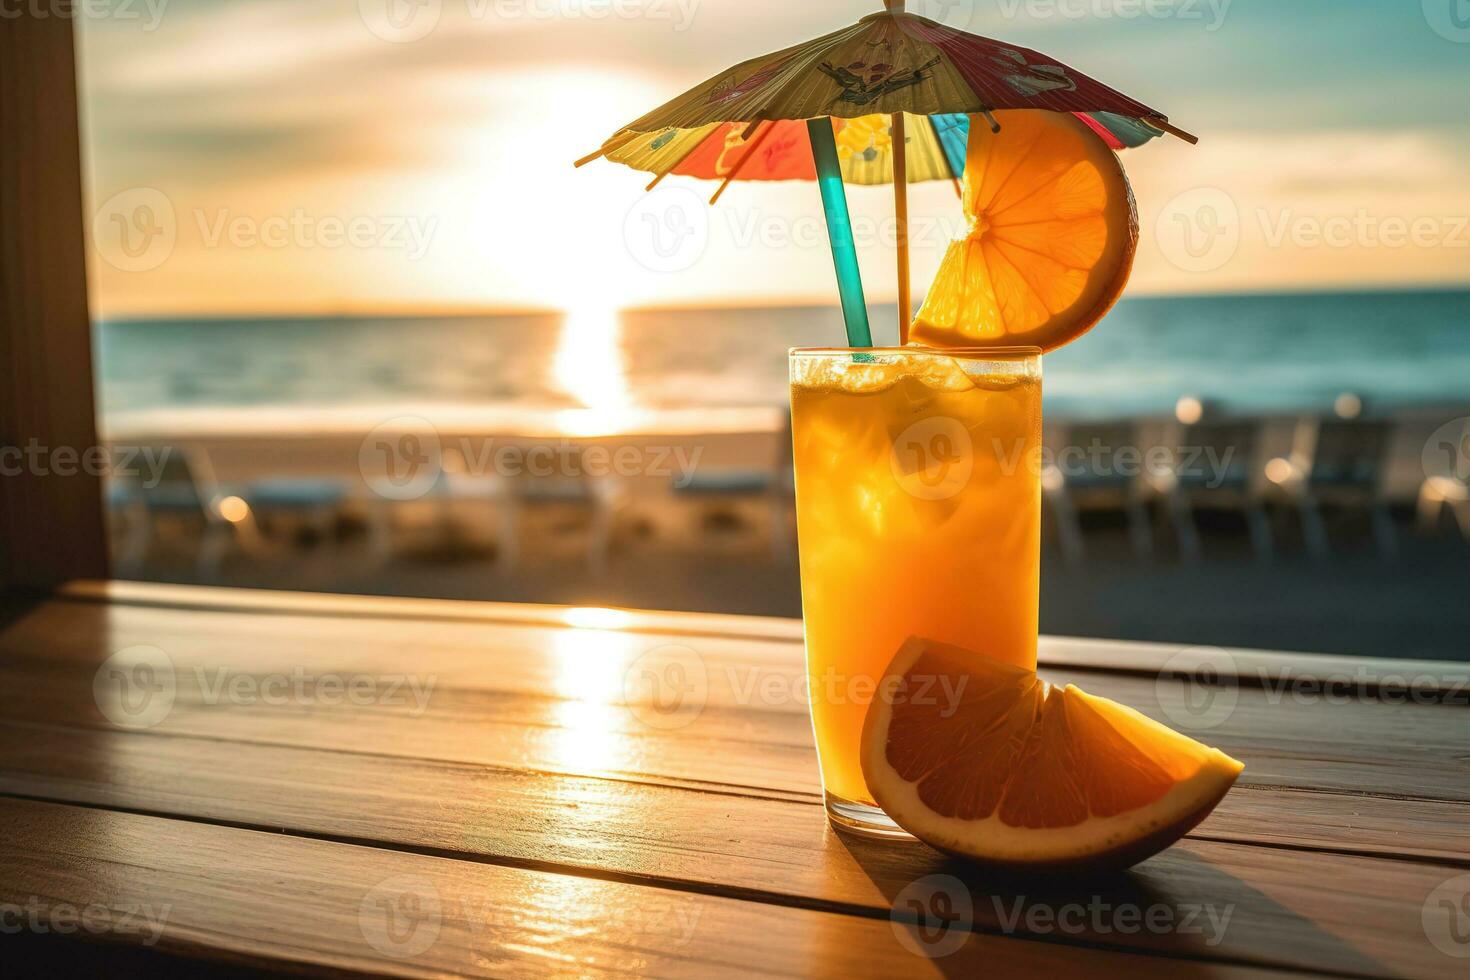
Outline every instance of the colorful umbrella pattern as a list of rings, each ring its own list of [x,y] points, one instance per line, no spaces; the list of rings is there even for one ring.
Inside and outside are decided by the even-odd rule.
[[[711,200],[716,202],[732,180],[817,180],[821,188],[850,342],[859,347],[870,334],[842,184],[894,184],[899,226],[900,334],[905,337],[909,302],[906,183],[963,177],[970,121],[977,116],[999,132],[994,110],[1034,110],[1074,113],[1114,150],[1135,147],[1167,132],[1194,143],[1194,137],[1172,126],[1161,113],[1035,50],[968,33],[904,11],[904,0],[884,0],[886,8],[836,32],[729,68],[621,129],[577,164],[601,157],[654,174],[649,190],[670,174],[722,181]]]

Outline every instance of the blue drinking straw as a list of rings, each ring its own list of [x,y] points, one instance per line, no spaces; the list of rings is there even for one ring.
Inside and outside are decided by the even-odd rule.
[[[808,119],[807,124],[834,262],[849,347],[872,347],[872,340],[850,219],[832,125],[828,117]]]

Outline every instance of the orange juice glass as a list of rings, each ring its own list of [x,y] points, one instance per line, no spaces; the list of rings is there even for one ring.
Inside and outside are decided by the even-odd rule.
[[[881,836],[904,834],[874,803],[861,772],[859,746],[863,720],[889,662],[907,637],[916,636],[951,643],[1034,670],[1038,627],[1041,403],[1040,350],[940,350],[910,348],[792,350],[789,357],[800,569],[811,712],[828,814],[839,827]],[[934,697],[955,696],[936,687]]]

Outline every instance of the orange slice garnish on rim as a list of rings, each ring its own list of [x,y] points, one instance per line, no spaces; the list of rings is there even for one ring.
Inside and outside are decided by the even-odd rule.
[[[875,699],[866,716],[861,742],[862,774],[877,804],[903,828],[936,848],[995,866],[1019,870],[1098,871],[1127,867],[1165,849],[1211,813],[1244,768],[1241,763],[1113,701],[1045,683],[1033,672],[945,644],[912,638],[900,649],[879,688],[892,694]],[[957,697],[935,697],[933,691],[957,692]]]
[[[1071,114],[1039,110],[1013,110],[994,113],[1002,129],[996,134],[977,118],[970,128],[963,203],[972,228],[966,238],[951,243],[909,334],[910,340],[933,347],[1034,346],[1050,351],[1077,338],[1101,320],[1120,295],[1131,273],[1138,237],[1138,219],[1132,191],[1116,154],[1084,123]]]

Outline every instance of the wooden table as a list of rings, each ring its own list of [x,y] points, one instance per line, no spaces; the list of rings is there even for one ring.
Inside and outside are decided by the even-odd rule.
[[[877,843],[840,836],[825,821],[803,697],[799,624],[783,620],[83,582],[43,601],[6,606],[0,652],[0,947],[42,959],[173,965],[175,958],[210,960],[215,966],[424,975],[675,974],[1190,976],[1293,974],[1430,977],[1470,974],[1470,719],[1459,665],[1208,651],[1047,638],[1044,671],[1194,732],[1248,763],[1240,785],[1193,835],[1127,874],[1099,880],[1004,881],[951,861],[917,843]],[[685,700],[647,700],[650,677],[680,680]],[[1303,677],[1350,681],[1319,698]],[[1398,696],[1393,675],[1419,682],[1414,699]],[[1210,665],[1240,679],[1201,684]]]

